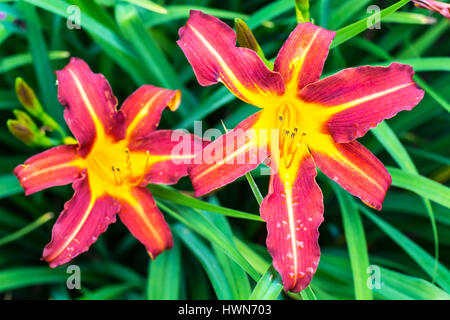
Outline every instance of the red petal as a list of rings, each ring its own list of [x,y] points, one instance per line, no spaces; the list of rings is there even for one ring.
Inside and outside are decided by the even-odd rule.
[[[330,178],[339,184],[346,190],[359,198],[372,207],[381,210],[383,200],[392,180],[382,163],[368,150],[357,141],[353,141],[349,143],[335,143],[331,137],[324,135],[321,139],[317,138],[312,144],[308,139],[308,145],[316,163],[320,170]]]
[[[115,222],[115,217],[119,209],[118,203],[108,196],[103,196],[98,198],[94,198],[90,190],[87,177],[84,177],[74,182],[73,186],[75,193],[72,199],[65,204],[65,208],[61,213],[53,228],[51,242],[46,245],[43,255],[42,260],[47,261],[52,268],[68,262],[88,249],[107,228],[109,224]]]
[[[259,112],[242,121],[235,129],[223,135],[207,146],[194,159],[194,163],[189,171],[191,181],[194,187],[196,196],[200,196],[225,185],[230,183],[246,173],[254,169],[268,157],[267,141],[262,141],[258,136],[258,132],[251,127],[257,122],[261,112]]]
[[[134,152],[138,151],[147,152],[148,150],[150,163],[144,179],[142,185],[147,185],[148,183],[157,184],[176,184],[180,178],[188,174],[188,168],[192,165],[195,154],[201,152],[203,147],[208,144],[197,137],[191,134],[186,133],[181,130],[158,130],[151,133],[145,138],[134,141],[129,145],[130,151]]]
[[[185,26],[179,30],[180,39],[177,43],[183,51],[193,68],[199,83],[204,87],[221,81],[239,98],[249,103],[256,105],[267,102],[263,100],[274,95],[281,95],[284,91],[284,84],[279,74],[269,70],[264,63],[254,51],[246,48],[236,47],[236,34],[230,27],[215,17],[203,13],[199,11],[191,10],[190,17]]]
[[[160,120],[162,112],[167,105],[172,111],[177,109],[180,103],[181,97],[181,92],[178,90],[170,90],[156,87],[149,85],[144,85],[137,90],[130,96],[126,99],[121,108],[120,111],[124,116],[127,129],[127,136],[131,139],[135,139],[146,136],[157,128]]]
[[[336,142],[348,142],[364,135],[368,130],[384,120],[393,117],[401,110],[410,110],[420,102],[424,94],[423,90],[418,89],[412,78],[414,72],[411,66],[396,63],[392,63],[389,67],[373,67],[369,66],[347,69],[310,85],[304,88],[300,93],[300,98],[305,101],[323,106],[330,116],[326,124],[327,131],[332,135]]]
[[[58,81],[58,98],[61,104],[66,106],[64,114],[65,119],[70,129],[80,144],[80,153],[83,157],[88,154],[95,139],[100,136],[121,131],[122,128],[115,122],[117,100],[113,94],[108,82],[102,74],[94,74],[82,59],[72,58],[67,66],[62,70],[56,72]]]
[[[36,192],[50,187],[63,185],[71,183],[80,177],[82,168],[76,165],[76,160],[80,158],[77,151],[78,147],[77,145],[64,145],[49,149],[30,158],[22,165],[17,166],[14,170],[14,172],[25,191],[26,196]]]
[[[121,220],[135,237],[146,246],[148,252],[152,259],[165,250],[172,248],[173,244],[172,236],[169,227],[165,221],[163,215],[156,206],[155,202],[151,193],[147,189],[136,187],[131,189],[131,196],[120,200],[122,207],[119,214]]]
[[[318,229],[323,219],[323,204],[322,193],[315,180],[316,173],[315,164],[304,143],[299,152],[303,152],[294,168],[285,169],[281,168],[275,173],[271,177],[268,195],[264,199],[260,207],[261,216],[267,223],[267,229],[268,233],[266,243],[273,260],[273,265],[280,274],[286,291],[299,292],[308,286],[317,268],[320,257],[320,249],[318,243],[319,234]]]
[[[308,22],[299,25],[294,29],[280,51],[275,61],[274,70],[281,74],[286,84],[286,91],[291,91],[295,94],[304,87],[309,84],[319,80],[322,73],[323,67],[328,54],[331,43],[335,35],[335,32],[324,29]]]

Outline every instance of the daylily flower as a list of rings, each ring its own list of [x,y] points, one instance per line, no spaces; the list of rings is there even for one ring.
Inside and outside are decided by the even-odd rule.
[[[321,191],[315,180],[317,166],[326,175],[370,206],[380,210],[387,190],[391,183],[391,178],[384,166],[374,155],[355,140],[386,118],[391,118],[400,111],[412,109],[423,97],[423,91],[417,88],[412,79],[413,71],[411,66],[395,63],[387,67],[374,67],[368,66],[346,69],[321,80],[320,76],[335,32],[324,29],[309,23],[299,24],[291,34],[276,58],[273,71],[269,70],[255,52],[246,48],[236,47],[236,36],[232,29],[218,19],[198,11],[191,11],[190,17],[185,26],[179,30],[180,39],[178,43],[192,66],[199,83],[206,86],[221,82],[236,96],[246,102],[262,109],[240,123],[235,129],[220,137],[203,149],[202,153],[197,155],[189,174],[198,197],[229,183],[256,167],[269,155],[272,172],[269,191],[260,208],[260,214],[267,223],[267,247],[273,259],[273,264],[282,277],[285,290],[299,292],[309,284],[318,266],[320,255],[318,227],[323,220],[323,204]],[[242,143],[231,150],[227,140],[235,140],[236,136]],[[214,156],[215,161],[208,163],[199,157]],[[269,130],[280,133],[274,139],[271,134],[262,135]],[[233,161],[237,158],[251,160],[244,163]],[[239,139],[250,131],[254,132],[246,137]],[[225,154],[218,160],[215,154]]]
[[[431,11],[439,13],[443,16],[448,19],[450,19],[450,4],[438,1],[430,0],[413,0],[414,5],[419,8],[423,8]]]
[[[172,130],[155,130],[160,120],[162,112],[167,105],[173,112],[180,104],[180,92],[144,85],[134,92],[123,104],[119,111],[116,110],[117,102],[106,79],[100,74],[94,74],[85,62],[79,59],[73,58],[63,70],[57,72],[59,102],[65,106],[64,118],[79,144],[58,146],[31,157],[22,165],[17,166],[14,171],[27,195],[31,194],[46,188],[73,183],[74,197],[66,203],[53,229],[51,242],[46,245],[42,259],[46,261],[53,267],[66,263],[89,248],[107,228],[109,224],[115,222],[117,213],[122,221],[136,238],[144,244],[151,258],[172,247],[173,241],[169,227],[157,207],[151,193],[144,187],[148,184],[173,184],[187,174],[187,169],[193,157],[193,153],[178,156],[172,155],[172,150],[178,142],[172,140]],[[192,135],[176,133],[179,138],[191,140],[192,151],[195,145],[202,144],[201,140]]]

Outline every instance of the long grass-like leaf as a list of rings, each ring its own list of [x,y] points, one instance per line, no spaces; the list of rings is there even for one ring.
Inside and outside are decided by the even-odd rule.
[[[271,265],[263,275],[255,287],[252,293],[248,299],[251,300],[276,300],[280,294],[283,288],[280,275],[276,271]]]
[[[363,206],[360,206],[360,210],[396,243],[431,277],[433,277],[435,273],[434,262],[435,262],[433,257],[411,240],[408,238],[395,228],[374,214],[368,209]],[[436,283],[438,284],[448,291],[450,290],[450,273],[446,267],[439,263],[436,273]]]
[[[181,256],[180,245],[176,238],[174,240],[174,245],[172,249],[164,252],[158,256],[158,259],[152,260],[149,265],[149,272],[147,286],[147,299],[152,300],[175,300],[179,299],[181,276]]]
[[[367,270],[369,266],[369,260],[366,239],[363,224],[355,203],[351,196],[337,185],[333,183],[332,186],[337,196],[341,211],[346,239],[352,270],[355,293],[356,299],[365,300],[369,300],[373,299],[372,291],[368,288],[366,283],[367,277]]]
[[[424,176],[403,171],[399,169],[391,167],[387,167],[388,171],[392,177],[392,185],[398,187],[411,191],[423,197],[434,201],[450,209],[450,189],[447,187],[425,177]]]
[[[208,247],[190,230],[181,224],[176,224],[173,228],[174,231],[183,242],[199,260],[203,266],[210,280],[218,299],[231,299],[232,295],[224,274],[216,258]]]
[[[53,213],[46,213],[31,223],[27,225],[21,229],[2,238],[0,238],[0,246],[1,246],[19,239],[29,233],[38,228],[53,218]]]
[[[370,16],[366,18],[354,23],[342,28],[337,31],[336,36],[334,40],[331,45],[331,48],[335,47],[352,38],[362,32],[368,28],[368,21],[374,18]],[[401,0],[392,5],[387,8],[383,9],[379,14],[381,19],[396,11],[409,2],[411,0]]]
[[[246,219],[255,221],[264,222],[259,216],[252,214],[219,206],[205,202],[195,198],[188,196],[176,191],[168,186],[158,185],[150,185],[149,188],[156,197],[176,203],[194,208],[216,213],[236,218]]]

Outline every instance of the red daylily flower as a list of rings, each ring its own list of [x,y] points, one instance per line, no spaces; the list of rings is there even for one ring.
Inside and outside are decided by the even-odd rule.
[[[144,244],[150,256],[154,258],[163,251],[172,247],[173,239],[169,228],[150,193],[145,187],[148,183],[165,184],[173,184],[186,175],[189,164],[192,160],[194,153],[178,156],[172,155],[172,150],[179,141],[172,141],[172,130],[155,130],[160,120],[162,112],[167,105],[173,112],[179,105],[181,92],[144,85],[134,92],[123,104],[119,111],[116,110],[117,102],[106,79],[100,74],[94,74],[86,63],[80,59],[72,58],[69,64],[62,70],[57,72],[59,102],[66,106],[64,118],[79,144],[58,146],[31,157],[22,165],[17,166],[14,171],[27,195],[31,194],[46,188],[73,183],[74,197],[66,203],[53,229],[51,242],[45,247],[42,259],[46,261],[53,267],[66,263],[89,248],[116,218],[116,213],[136,238]],[[202,141],[191,134],[177,134],[177,138],[190,139],[192,150],[202,147]]]
[[[423,97],[423,91],[417,88],[412,79],[413,71],[410,66],[394,63],[387,67],[374,67],[368,66],[346,69],[321,80],[320,76],[335,32],[324,29],[309,23],[299,24],[291,34],[276,58],[273,71],[269,70],[255,52],[246,48],[236,47],[236,35],[230,27],[218,19],[198,11],[191,11],[190,17],[185,26],[179,30],[180,39],[178,43],[192,66],[199,83],[206,86],[221,82],[234,94],[244,101],[262,109],[242,122],[233,130],[222,136],[204,148],[202,153],[197,155],[189,173],[198,197],[229,183],[256,167],[270,155],[272,172],[269,191],[260,208],[261,217],[267,222],[268,235],[266,243],[273,260],[273,264],[282,277],[285,290],[299,292],[309,284],[318,266],[320,255],[318,227],[323,220],[323,204],[321,190],[315,181],[316,166],[329,177],[370,206],[380,210],[387,190],[391,183],[391,178],[384,166],[374,155],[355,140],[386,118],[391,118],[400,111],[412,109]],[[211,155],[215,159],[209,164],[199,158]],[[280,135],[262,134],[266,130],[276,131]],[[242,143],[229,145],[237,137]],[[215,157],[222,153],[226,157]]]
[[[430,0],[413,0],[414,5],[419,8],[423,8],[431,11],[439,13],[443,16],[448,19],[450,19],[450,4],[438,1]]]

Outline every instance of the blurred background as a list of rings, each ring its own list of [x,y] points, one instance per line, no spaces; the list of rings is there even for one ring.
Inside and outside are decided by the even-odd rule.
[[[294,0],[269,1],[261,0],[199,1],[95,0],[25,0],[0,2],[0,299],[248,299],[448,299],[450,287],[449,259],[450,255],[450,193],[448,187],[450,168],[450,94],[450,21],[438,14],[417,8],[407,1],[339,0],[310,0],[310,15],[315,24],[338,32],[324,69],[325,76],[345,68],[366,65],[388,65],[392,60],[409,64],[416,70],[416,82],[427,92],[422,102],[410,112],[402,112],[359,140],[388,166],[393,182],[381,212],[372,211],[320,173],[317,180],[324,194],[325,220],[320,228],[321,263],[310,287],[300,294],[285,294],[279,278],[270,266],[271,260],[264,243],[266,235],[265,224],[257,221],[258,204],[245,177],[200,200],[192,200],[192,186],[186,177],[173,187],[150,186],[175,236],[175,247],[151,262],[144,247],[119,223],[113,224],[90,249],[67,265],[52,270],[40,259],[44,245],[50,241],[52,224],[72,194],[71,186],[54,188],[26,197],[12,173],[12,169],[32,155],[45,150],[41,146],[61,143],[59,133],[42,124],[39,119],[32,118],[40,133],[41,147],[22,135],[27,145],[13,136],[6,125],[8,119],[25,111],[16,97],[15,82],[19,76],[33,89],[46,112],[68,132],[62,117],[63,109],[56,99],[55,71],[63,68],[72,56],[84,59],[94,71],[105,75],[120,103],[143,83],[182,90],[182,105],[176,112],[164,111],[160,128],[185,128],[192,131],[194,120],[203,121],[203,129],[214,127],[222,129],[221,120],[231,129],[257,109],[235,98],[221,85],[202,87],[197,83],[191,67],[176,43],[179,28],[186,23],[190,9],[198,9],[218,17],[233,27],[235,17],[244,20],[253,31],[268,59],[273,59],[297,23]],[[267,193],[269,178],[255,170],[252,174],[263,195]],[[70,265],[79,266],[82,288],[70,289],[77,271],[66,268]],[[367,20],[381,8],[381,23],[368,29]]]

